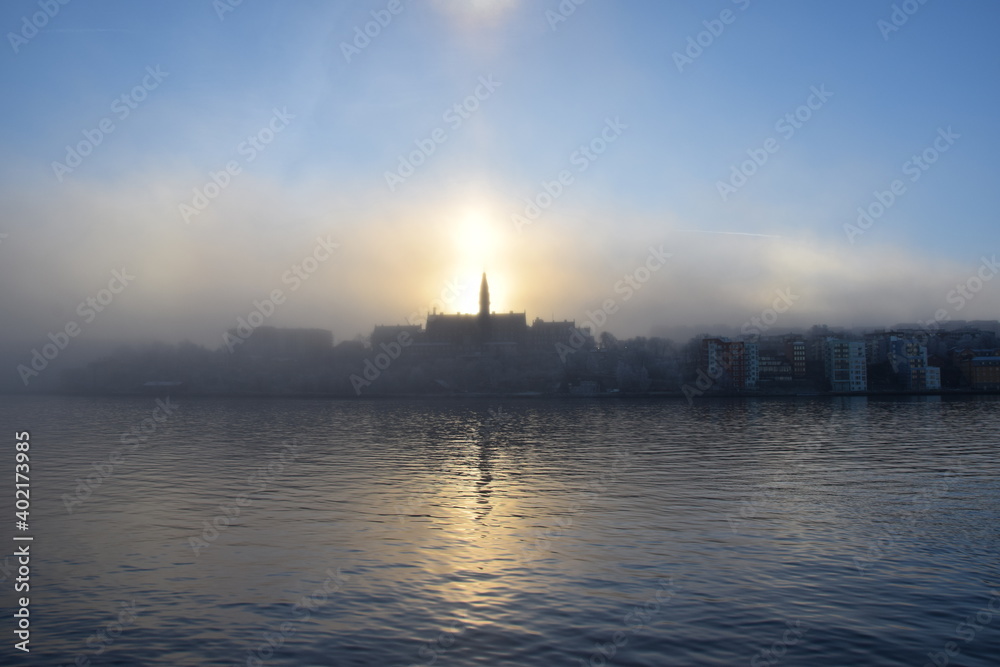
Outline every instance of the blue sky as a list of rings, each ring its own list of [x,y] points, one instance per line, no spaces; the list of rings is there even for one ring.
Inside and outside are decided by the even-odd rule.
[[[129,263],[146,271],[92,334],[187,338],[211,345],[236,316],[280,281],[283,268],[309,252],[317,233],[334,234],[343,251],[275,320],[275,324],[324,326],[342,340],[403,317],[436,296],[448,278],[490,270],[499,308],[577,319],[611,293],[616,280],[640,264],[650,244],[666,244],[675,259],[609,327],[622,335],[649,334],[670,325],[737,324],[767,305],[775,288],[796,287],[805,295],[786,323],[889,324],[926,317],[996,249],[997,95],[1000,49],[994,33],[1000,8],[991,2],[924,2],[886,40],[877,22],[892,20],[893,2],[583,2],[562,22],[551,23],[556,0],[411,0],[348,62],[341,47],[390,3],[245,0],[220,17],[212,0],[68,2],[15,52],[10,40],[40,3],[12,0],[0,6],[0,86],[8,94],[0,136],[4,241],[0,245],[6,309],[18,316],[13,337],[31,341],[72,317],[75,303],[100,286],[113,266]],[[242,170],[204,212],[185,222],[177,208],[234,158]],[[896,178],[905,181],[906,192],[852,244],[844,227]],[[511,218],[565,169],[574,181],[531,225],[517,232]],[[52,165],[107,117],[115,126],[74,171],[58,179]],[[390,190],[385,174],[440,127],[447,136],[405,182]],[[771,137],[779,148],[724,202],[718,184]],[[903,175],[903,163],[932,145],[942,127],[960,136],[915,183]],[[599,136],[609,118],[627,127],[584,172],[570,162],[575,150]],[[294,117],[250,163],[237,147],[268,124],[276,108]],[[149,66],[168,73],[123,120],[112,111],[113,100],[141,84]],[[833,94],[788,138],[774,124],[821,88]],[[481,76],[499,83],[456,128],[442,114],[475,93]],[[730,19],[691,62],[679,71],[674,57],[721,15]],[[996,319],[999,289],[989,284],[961,317]],[[781,237],[708,234],[721,231]]]

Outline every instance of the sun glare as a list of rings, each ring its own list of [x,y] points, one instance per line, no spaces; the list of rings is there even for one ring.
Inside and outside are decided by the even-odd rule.
[[[488,217],[480,211],[470,211],[461,218],[456,235],[456,249],[462,258],[475,263],[486,261],[497,242],[497,235]]]
[[[438,9],[447,13],[454,17],[467,21],[484,22],[490,22],[498,20],[505,14],[517,7],[519,0],[436,0],[434,4]]]
[[[471,313],[479,311],[480,284],[483,271],[487,273],[490,295],[490,310],[500,312],[506,307],[506,281],[502,269],[504,240],[496,222],[486,212],[477,209],[467,211],[458,218],[453,234],[455,257],[455,265],[453,275],[459,278],[463,288],[453,304],[454,312]]]

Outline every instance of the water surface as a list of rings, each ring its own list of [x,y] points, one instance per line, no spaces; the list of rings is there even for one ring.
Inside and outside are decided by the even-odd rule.
[[[838,399],[696,403],[610,400],[330,401],[169,397],[176,409],[164,422],[153,421],[155,398],[3,397],[0,407],[8,431],[30,429],[32,448],[32,662],[70,665],[80,655],[98,664],[255,665],[923,665],[950,646],[952,664],[980,666],[1000,664],[1000,472],[997,400],[908,400]],[[13,608],[12,576],[3,575],[7,608]],[[134,427],[143,435],[146,441],[121,440]]]

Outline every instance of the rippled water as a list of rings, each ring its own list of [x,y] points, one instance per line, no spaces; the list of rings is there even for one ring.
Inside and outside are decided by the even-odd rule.
[[[885,401],[850,399],[687,403],[579,400],[373,401],[170,399],[178,407],[164,422],[153,422],[154,398],[108,399],[3,397],[0,408],[12,453],[14,429],[32,432],[32,661],[36,664],[182,664],[359,665],[921,665],[947,662],[969,666],[1000,665],[1000,403],[993,399]],[[145,421],[146,442],[123,445],[120,437]],[[13,608],[12,576],[4,573],[5,608]],[[88,477],[101,482],[90,491],[77,485]]]

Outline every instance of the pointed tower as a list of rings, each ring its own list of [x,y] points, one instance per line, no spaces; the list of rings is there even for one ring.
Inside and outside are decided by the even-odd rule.
[[[480,307],[478,317],[478,326],[481,342],[485,342],[491,340],[490,313],[490,307],[489,290],[485,271],[482,277],[480,292]]]
[[[489,288],[485,271],[482,276],[480,291],[480,302],[479,317],[488,317],[490,310]]]

